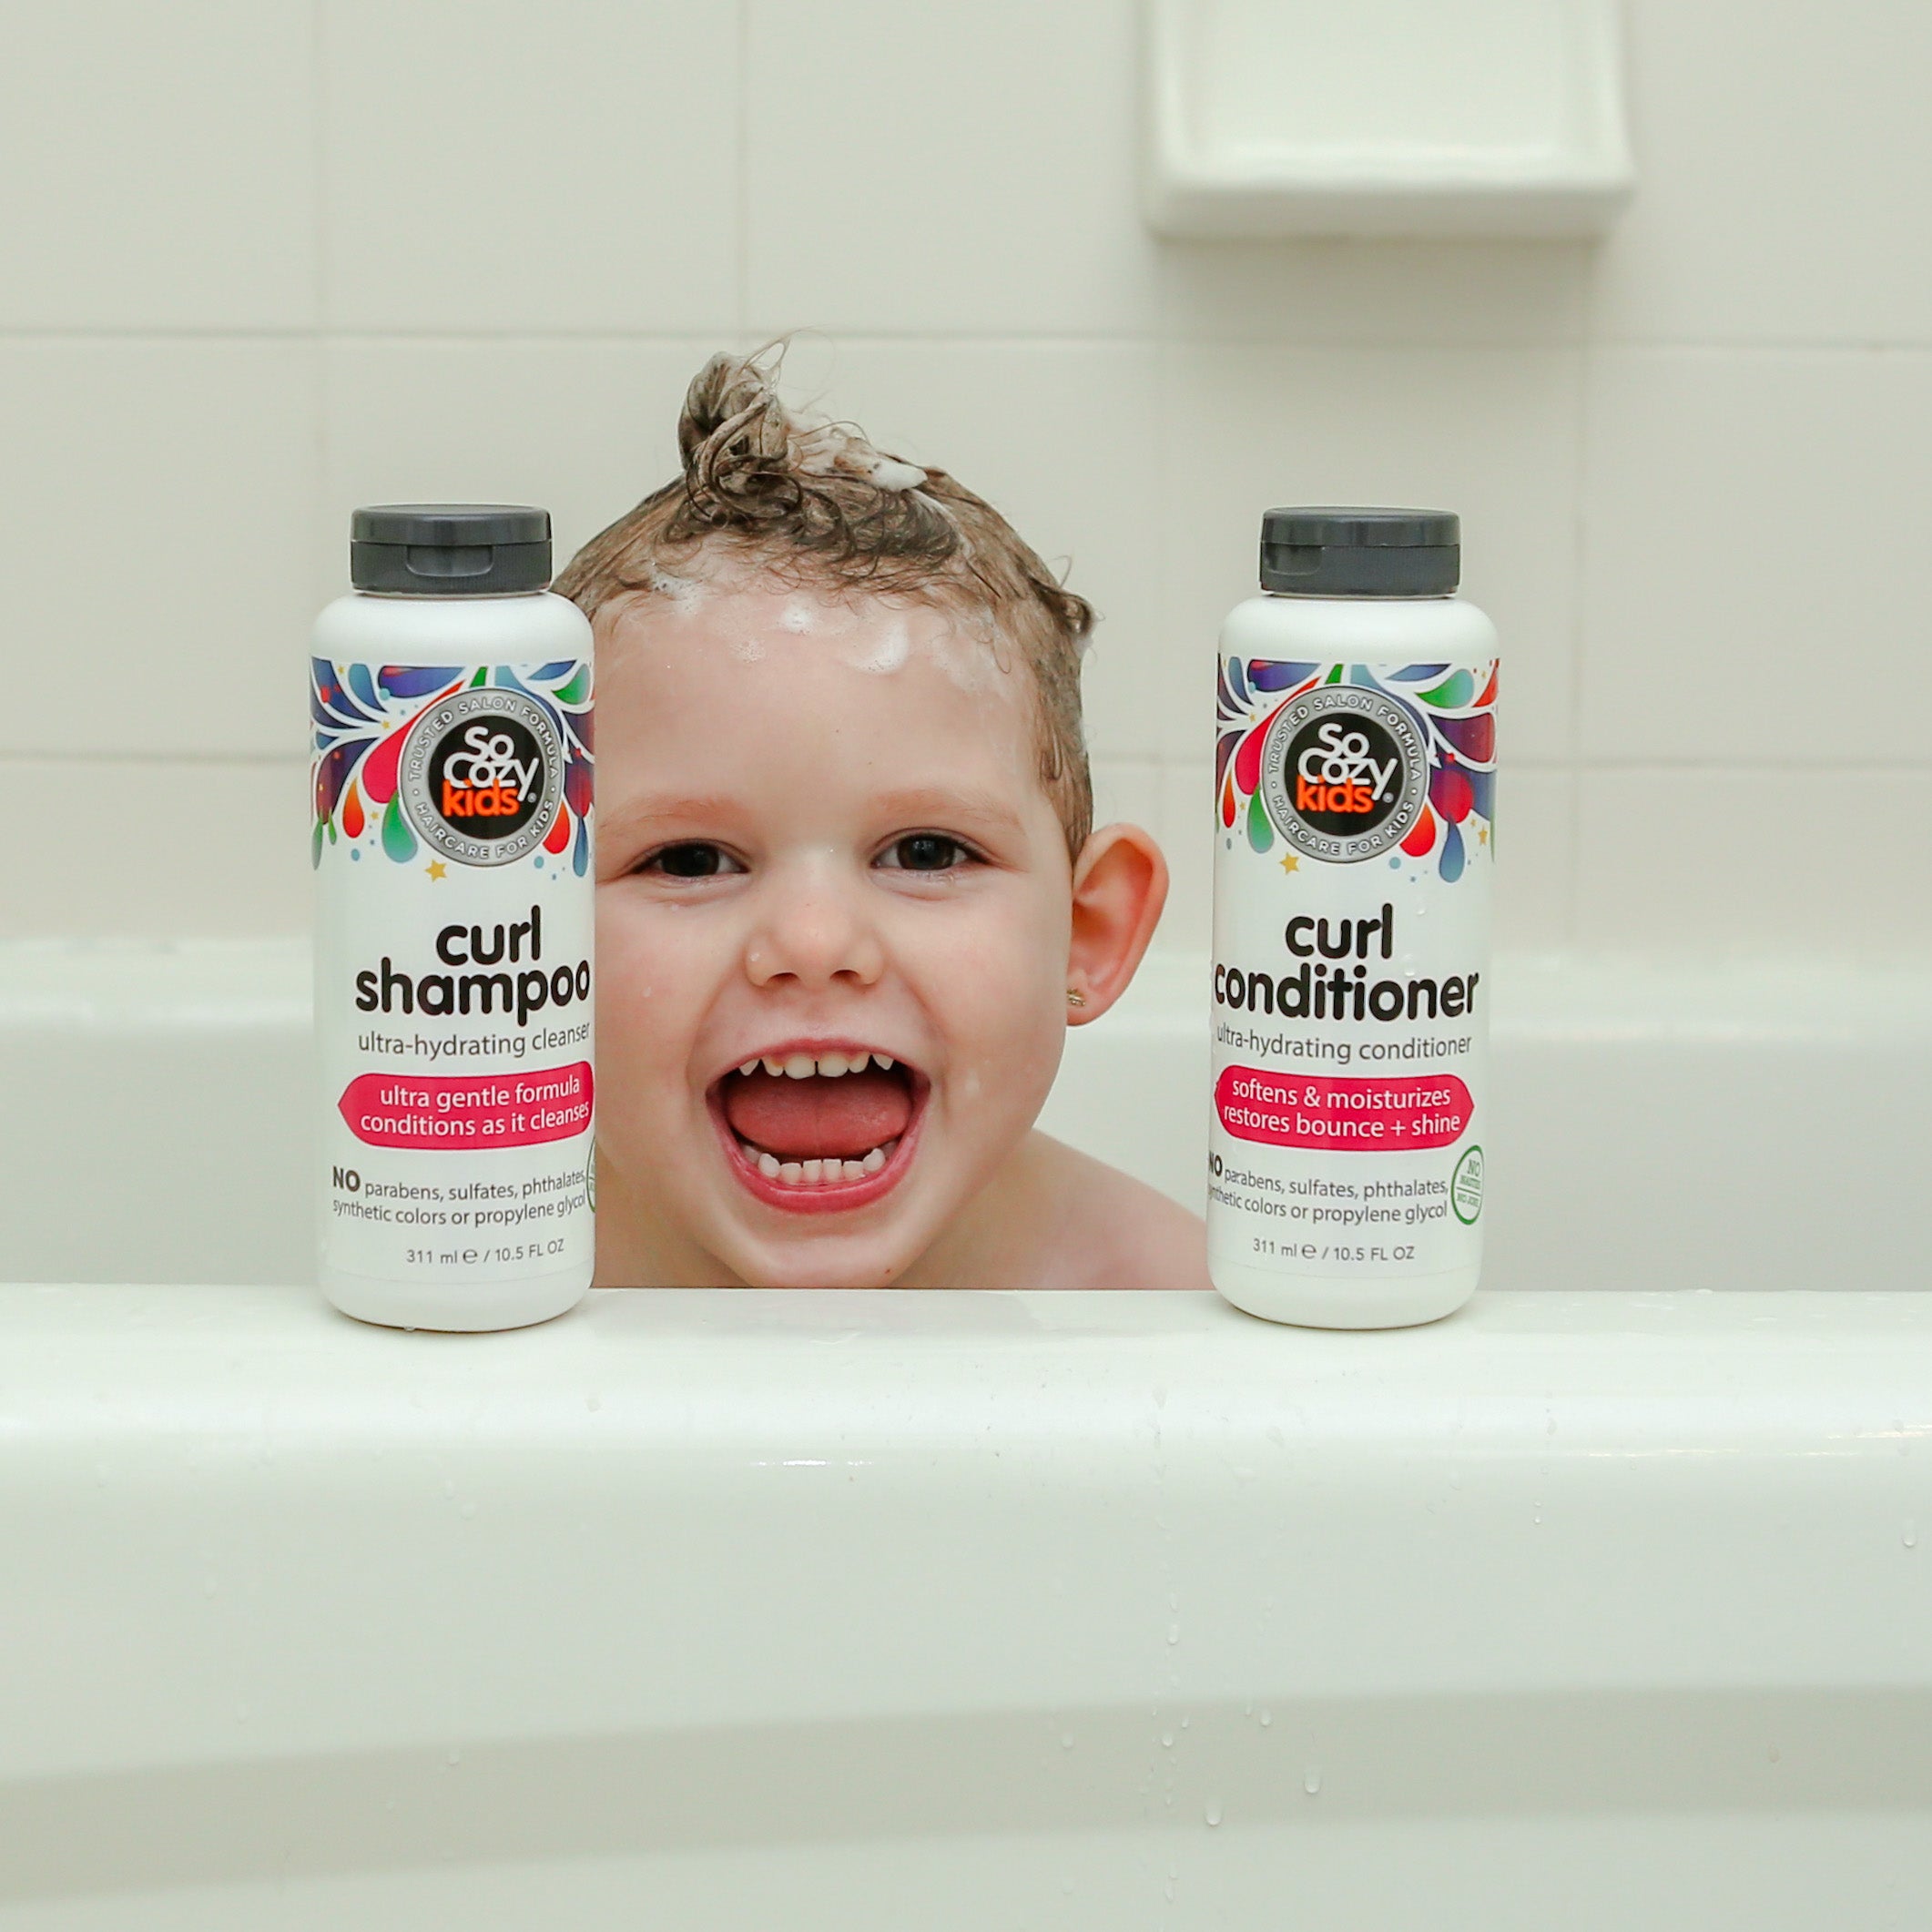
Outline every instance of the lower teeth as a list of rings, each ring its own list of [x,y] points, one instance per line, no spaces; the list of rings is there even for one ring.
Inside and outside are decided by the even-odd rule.
[[[788,1185],[804,1187],[852,1184],[874,1175],[883,1168],[898,1144],[896,1139],[870,1151],[862,1160],[818,1159],[802,1162],[780,1162],[775,1155],[740,1142],[745,1155],[765,1178]]]

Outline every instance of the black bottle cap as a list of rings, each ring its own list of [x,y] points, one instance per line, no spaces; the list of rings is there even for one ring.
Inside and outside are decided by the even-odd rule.
[[[1359,507],[1280,507],[1263,514],[1259,581],[1266,591],[1319,596],[1420,596],[1450,595],[1459,582],[1459,518],[1452,513],[1409,509]]]
[[[543,589],[552,577],[551,524],[547,511],[527,506],[488,504],[396,504],[362,507],[352,513],[351,538],[351,579],[357,590],[433,596],[499,595]]]

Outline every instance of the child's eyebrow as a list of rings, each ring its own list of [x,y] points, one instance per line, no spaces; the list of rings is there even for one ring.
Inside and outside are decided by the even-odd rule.
[[[899,823],[941,822],[961,819],[985,829],[1021,833],[1024,829],[1022,819],[1002,795],[993,790],[971,787],[911,788],[882,794],[872,802],[880,815]]]
[[[604,829],[608,836],[618,837],[650,829],[663,822],[675,825],[714,824],[738,817],[743,811],[742,802],[722,794],[710,796],[646,798],[609,811]]]

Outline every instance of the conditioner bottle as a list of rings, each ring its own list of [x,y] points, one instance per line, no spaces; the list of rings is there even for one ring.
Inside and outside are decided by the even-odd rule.
[[[1218,664],[1209,1262],[1214,1285],[1239,1308],[1274,1320],[1328,1327],[1394,1327],[1430,1321],[1460,1307],[1478,1285],[1483,1235],[1490,899],[1493,858],[1497,635],[1484,613],[1459,597],[1459,520],[1443,513],[1379,509],[1275,509],[1263,518],[1260,595],[1236,606],[1222,629]]]
[[[493,1330],[538,1322],[573,1307],[592,1280],[594,1203],[593,900],[590,625],[572,603],[550,594],[550,524],[544,510],[498,505],[391,505],[355,512],[350,549],[353,592],[326,607],[315,629],[310,666],[316,914],[314,1002],[319,1070],[318,1260],[321,1290],[341,1310],[372,1323],[441,1330]]]

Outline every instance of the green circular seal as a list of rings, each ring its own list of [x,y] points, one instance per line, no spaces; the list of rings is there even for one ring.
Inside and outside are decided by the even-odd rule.
[[[1480,1215],[1483,1195],[1484,1164],[1483,1152],[1480,1144],[1472,1144],[1462,1154],[1453,1171],[1449,1191],[1451,1206],[1458,1219],[1465,1225],[1473,1225]]]

